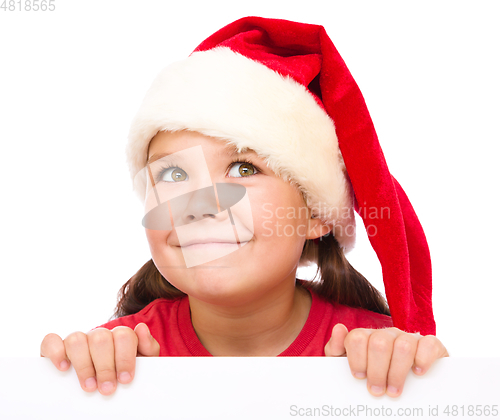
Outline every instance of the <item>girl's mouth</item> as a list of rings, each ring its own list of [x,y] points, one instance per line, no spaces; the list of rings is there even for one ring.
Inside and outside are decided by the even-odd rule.
[[[222,242],[219,241],[215,242],[193,242],[186,244],[180,245],[181,248],[191,250],[199,249],[228,248],[234,248],[234,246],[240,247],[248,243],[248,241],[237,243],[239,242]]]

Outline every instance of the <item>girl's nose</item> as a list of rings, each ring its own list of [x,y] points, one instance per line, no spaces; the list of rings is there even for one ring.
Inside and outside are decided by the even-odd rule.
[[[219,213],[215,195],[214,186],[212,186],[199,189],[182,195],[171,200],[170,203],[174,224],[176,227],[180,226],[201,220],[205,218],[217,218]]]

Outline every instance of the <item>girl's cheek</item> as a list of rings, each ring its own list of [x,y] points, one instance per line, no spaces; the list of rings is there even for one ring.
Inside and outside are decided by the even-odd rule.
[[[147,229],[147,227],[145,230],[147,239],[149,244],[152,249],[156,247],[163,246],[165,245],[170,235],[171,235],[172,231],[167,231]]]

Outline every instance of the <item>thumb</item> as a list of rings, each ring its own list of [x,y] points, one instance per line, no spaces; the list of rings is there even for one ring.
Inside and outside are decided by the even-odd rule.
[[[158,342],[154,338],[151,334],[148,326],[144,323],[140,323],[135,327],[134,331],[138,338],[138,352],[137,356],[141,357],[158,357],[160,353],[160,346]]]
[[[325,356],[329,356],[336,357],[346,356],[346,350],[344,345],[344,341],[348,333],[348,329],[342,324],[336,324],[332,330],[331,338],[328,342],[325,347]]]

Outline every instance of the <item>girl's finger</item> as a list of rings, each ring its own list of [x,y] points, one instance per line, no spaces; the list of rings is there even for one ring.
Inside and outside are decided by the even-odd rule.
[[[113,339],[113,333],[109,330],[105,328],[98,328],[88,332],[88,338],[89,348],[96,374],[98,390],[103,395],[110,395],[116,390],[117,380],[115,365],[115,355]]]
[[[443,357],[448,357],[448,352],[439,339],[432,335],[428,335],[421,338],[420,339],[417,344],[417,349],[414,361],[413,372],[418,375],[423,375],[430,367],[436,359]]]
[[[121,383],[125,384],[131,382],[135,374],[135,367],[138,345],[138,339],[136,333],[131,328],[124,326],[119,326],[112,329],[114,349],[115,353],[115,365],[117,376],[117,380]]]
[[[419,338],[411,334],[400,334],[395,340],[393,344],[392,358],[390,362],[389,371],[387,377],[387,396],[396,397],[400,395],[403,389],[406,377],[413,364]]]
[[[82,332],[74,332],[64,339],[64,343],[67,355],[74,367],[82,389],[88,392],[93,392],[97,387],[96,375],[89,350],[87,335]]]
[[[158,357],[160,353],[160,346],[158,342],[154,338],[151,334],[149,329],[147,325],[142,322],[135,327],[134,331],[138,338],[138,356],[154,357]]]
[[[55,367],[61,371],[65,371],[72,365],[66,354],[66,351],[64,343],[61,337],[56,334],[47,334],[42,341],[40,349],[40,355],[43,357],[47,357],[51,360]]]
[[[361,328],[351,330],[345,340],[345,344],[347,356],[352,375],[359,379],[365,378],[367,374],[368,348],[369,337],[370,337],[374,330]]]
[[[389,328],[386,329],[374,330],[369,339],[368,345],[367,368],[367,387],[370,393],[375,396],[383,395],[386,391],[387,382],[387,378],[393,350],[393,343],[399,334],[397,329]]]
[[[328,342],[325,347],[325,356],[329,356],[336,357],[346,356],[346,350],[344,344],[345,339],[348,333],[347,327],[342,324],[337,324],[333,327],[330,340]]]

